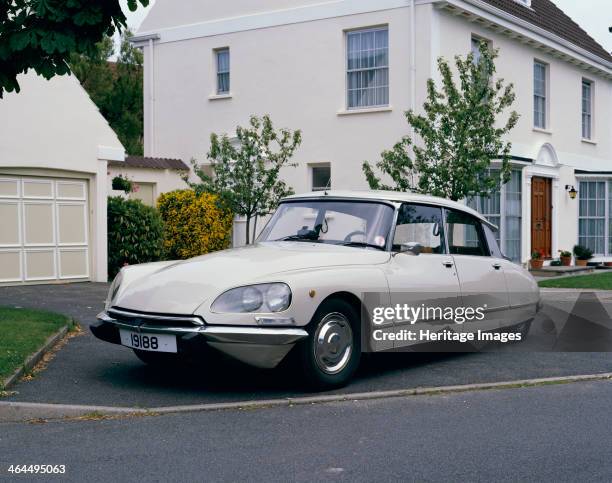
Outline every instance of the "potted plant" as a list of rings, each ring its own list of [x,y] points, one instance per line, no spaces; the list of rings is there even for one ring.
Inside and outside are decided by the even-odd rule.
[[[593,253],[591,249],[580,245],[577,245],[573,247],[573,252],[576,259],[576,266],[586,266],[588,261],[593,257]]]
[[[125,192],[127,194],[131,192],[133,188],[133,182],[127,178],[127,176],[118,175],[112,179],[112,189]]]
[[[559,250],[560,254],[560,259],[562,267],[563,266],[569,266],[571,265],[572,257],[572,253],[568,251],[564,250]]]
[[[539,250],[534,250],[531,255],[531,261],[530,259],[531,268],[534,269],[538,269],[542,268],[543,264],[543,259],[542,252]]]

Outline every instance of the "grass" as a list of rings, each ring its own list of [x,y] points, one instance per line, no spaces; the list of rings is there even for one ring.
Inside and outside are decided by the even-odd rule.
[[[0,307],[0,390],[2,386],[2,382],[23,364],[28,357],[39,349],[49,337],[58,331],[64,326],[71,325],[71,321],[66,316],[48,312],[35,310]]]
[[[549,280],[544,280],[539,282],[539,287],[554,288],[567,288],[584,289],[607,290],[612,290],[612,272],[608,272],[602,273],[588,275],[570,276]]]

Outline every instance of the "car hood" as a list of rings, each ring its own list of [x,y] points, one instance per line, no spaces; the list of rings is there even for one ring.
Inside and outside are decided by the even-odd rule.
[[[376,250],[302,242],[267,242],[245,247],[221,251],[187,260],[163,265],[151,263],[151,268],[122,287],[112,305],[127,309],[155,313],[180,314],[191,314],[204,302],[230,288],[256,282],[282,281],[282,274],[288,272],[297,270],[339,266],[380,264],[389,261],[390,253]]]

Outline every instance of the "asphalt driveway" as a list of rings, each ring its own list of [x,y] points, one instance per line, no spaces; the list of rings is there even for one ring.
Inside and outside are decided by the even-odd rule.
[[[81,283],[76,284],[0,287],[0,305],[38,308],[64,313],[78,320],[85,327],[84,334],[71,340],[56,356],[46,369],[32,381],[19,383],[14,389],[19,393],[5,400],[114,406],[151,407],[304,396],[299,379],[288,369],[264,371],[217,359],[188,370],[160,372],[141,364],[129,349],[104,343],[94,338],[86,327],[95,320],[95,315],[102,309],[108,288],[107,284]],[[422,353],[376,354],[367,358],[354,381],[339,393],[399,389],[427,386],[439,386],[609,372],[612,372],[612,358],[606,348],[612,341],[610,328],[605,326],[612,311],[612,294],[602,294],[597,298],[589,295],[577,311],[572,309],[579,295],[575,292],[545,293],[545,310],[532,329],[531,337],[526,343],[496,352],[470,353]],[[588,320],[576,319],[582,324],[593,324],[598,327],[597,340],[603,340],[602,352],[550,352],[553,343],[559,350],[570,340],[575,341],[575,330],[568,321],[564,328],[554,325],[571,311]],[[568,350],[581,349],[575,345]]]

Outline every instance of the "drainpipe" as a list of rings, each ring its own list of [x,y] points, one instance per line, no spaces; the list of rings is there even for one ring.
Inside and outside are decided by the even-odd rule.
[[[410,21],[411,37],[410,69],[410,109],[415,111],[416,101],[416,21],[415,0],[410,0],[410,5],[411,17]]]
[[[155,156],[156,152],[155,143],[155,130],[154,126],[155,122],[155,91],[154,76],[155,66],[154,43],[154,38],[148,38],[150,64],[148,72],[149,94],[149,140],[150,156]]]
[[[146,141],[145,144],[145,155],[150,156],[154,156],[156,152],[154,133],[155,111],[155,90],[154,77],[155,68],[154,41],[160,39],[160,35],[156,33],[136,35],[129,39],[131,44],[143,50],[146,45],[149,49],[149,62],[147,73],[147,82],[149,87],[147,92],[143,92],[143,105],[149,107],[148,118],[149,123],[148,130],[145,134]]]

